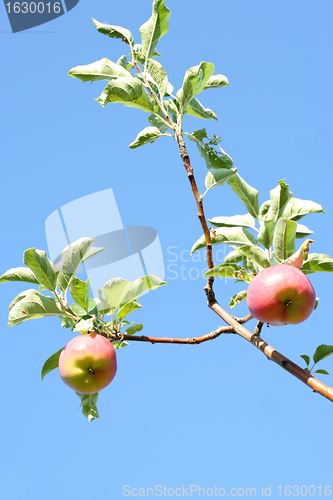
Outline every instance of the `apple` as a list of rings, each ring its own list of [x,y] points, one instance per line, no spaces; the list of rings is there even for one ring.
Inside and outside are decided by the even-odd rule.
[[[259,272],[250,283],[247,294],[247,301],[248,307],[251,313],[256,319],[274,326],[289,324],[297,324],[302,322],[308,318],[313,310],[316,302],[316,294],[309,280],[302,271],[290,265],[282,264],[266,268]]]
[[[98,392],[111,383],[116,373],[117,367],[116,354],[112,343],[103,336],[99,334],[88,333],[80,335],[69,341],[60,354],[59,361],[59,372],[64,383],[76,391],[83,394],[90,394]]]

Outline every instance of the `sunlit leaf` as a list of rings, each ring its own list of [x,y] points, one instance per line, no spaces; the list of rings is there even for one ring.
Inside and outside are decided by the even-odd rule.
[[[132,326],[128,328],[127,327],[126,334],[131,335],[135,334],[137,332],[142,330],[143,329],[143,325],[141,324],[137,324]]]
[[[177,91],[176,97],[180,105],[181,111],[183,113],[188,103],[198,94],[202,91],[209,80],[213,73],[215,68],[212,63],[202,62],[198,65],[192,67],[186,71],[184,78],[182,87]]]
[[[45,376],[53,370],[57,368],[58,368],[59,359],[61,352],[63,348],[58,351],[49,357],[45,362],[42,369],[41,375],[41,379],[43,380]]]
[[[163,98],[167,90],[167,88],[168,80],[166,72],[162,65],[158,62],[154,60],[150,60],[147,70],[150,75],[155,83],[159,90],[160,97]]]
[[[170,11],[165,5],[164,0],[153,0],[153,6],[152,15],[150,19],[140,27],[140,32],[142,40],[142,52],[146,60],[155,55],[157,43],[168,31],[169,27],[169,21]]]
[[[247,295],[247,290],[244,290],[239,292],[231,298],[229,305],[229,308],[233,308],[241,302],[246,299]]]
[[[295,239],[297,224],[295,221],[292,221],[285,218],[280,218],[277,222],[275,227],[273,239],[273,259],[275,264],[279,264],[283,261],[287,259],[295,253]]]
[[[231,278],[236,279],[239,281],[244,281],[248,284],[253,279],[253,275],[248,273],[245,269],[238,265],[229,263],[230,264],[221,264],[216,266],[209,270],[205,273],[204,277],[214,276],[224,278]]]
[[[223,227],[215,230],[216,237],[211,237],[211,243],[214,244],[220,244],[220,243],[232,245],[237,245],[252,244],[256,246],[257,242],[252,234],[246,228],[234,227]],[[191,253],[192,254],[199,249],[206,247],[206,243],[204,235],[192,246]]]
[[[207,189],[208,190],[214,187],[222,186],[229,178],[235,174],[237,170],[236,168],[228,169],[222,168],[224,169],[220,169],[213,171],[209,171],[206,175],[205,181],[205,185]]]
[[[34,274],[29,268],[25,267],[17,267],[19,268],[14,268],[10,269],[3,274],[0,278],[0,283],[15,281],[22,282],[26,282],[30,283],[39,284],[39,282]]]
[[[208,89],[224,87],[230,85],[227,77],[223,75],[219,74],[217,74],[211,76],[206,83],[204,87],[204,90]]]
[[[211,224],[218,227],[242,227],[255,228],[255,220],[253,216],[248,213],[243,215],[226,216],[222,216],[211,218],[213,219],[208,219]]]
[[[79,397],[81,401],[80,408],[82,408],[82,413],[89,421],[93,421],[95,419],[100,417],[97,407],[97,405],[98,397],[99,393],[89,394],[82,394],[75,391],[76,393]]]
[[[112,38],[121,39],[125,41],[130,45],[134,44],[133,43],[133,37],[131,33],[128,29],[118,26],[111,25],[105,24],[99,22],[93,18],[92,19],[95,26],[99,32]]]
[[[199,129],[191,134],[187,134],[191,140],[195,142],[198,148],[200,154],[205,161],[208,169],[231,168],[233,165],[233,161],[231,157],[223,150],[219,144],[221,141],[219,137],[214,136],[211,138],[208,137],[206,133],[206,129]]]
[[[16,325],[26,320],[58,315],[66,315],[61,312],[54,299],[43,295],[39,293],[30,294],[24,297],[13,306],[9,313],[9,326]]]
[[[83,82],[91,81],[92,83],[103,80],[113,80],[119,77],[132,77],[131,73],[127,71],[124,67],[118,64],[113,62],[106,58],[102,58],[102,59],[93,63],[86,65],[81,65],[73,68],[69,71],[68,75],[74,78],[76,78]]]
[[[135,300],[132,301],[127,303],[122,306],[117,313],[117,319],[120,320],[121,320],[127,316],[132,312],[137,309],[142,307],[142,305],[140,304]]]
[[[31,270],[38,280],[40,284],[44,285],[49,291],[54,291],[56,287],[57,274],[51,261],[49,260],[45,251],[39,250],[34,248],[30,248],[24,252],[23,257],[23,261],[26,266]]]
[[[195,117],[205,119],[213,119],[217,120],[217,117],[215,113],[210,109],[203,106],[198,99],[194,98],[188,103],[185,112],[188,114]]]
[[[154,126],[149,126],[145,128],[140,132],[139,133],[136,138],[129,146],[132,149],[142,146],[148,143],[152,143],[158,138],[162,136],[162,134],[158,128]]]
[[[266,249],[270,248],[272,244],[275,227],[275,222],[274,220],[270,220],[268,221],[264,219],[259,219],[260,221],[260,226],[258,236],[258,240]]]
[[[252,187],[248,184],[240,177],[238,173],[237,173],[227,181],[231,188],[241,200],[244,204],[249,213],[254,217],[258,219],[259,208],[258,195],[258,191]]]
[[[274,220],[275,222],[281,217],[286,206],[293,194],[293,193],[289,191],[289,185],[285,184],[285,179],[280,180],[278,186],[272,190],[270,192],[271,203],[270,204],[269,209],[265,216],[265,220]]]
[[[329,255],[316,253],[308,254],[308,258],[303,264],[301,270],[306,274],[317,272],[333,272],[333,259]]]
[[[259,265],[263,268],[271,267],[271,263],[267,257],[266,253],[258,246],[252,245],[244,245],[239,247],[238,246],[238,251],[245,256]]]
[[[333,347],[332,345],[328,345],[322,344],[316,348],[316,350],[313,356],[313,360],[315,364],[327,357],[333,354]]]
[[[71,282],[70,287],[70,292],[72,297],[75,302],[83,308],[86,309],[87,307],[89,296],[89,279],[85,282],[74,276]]]
[[[150,113],[155,111],[155,102],[152,96],[146,92],[141,81],[133,77],[128,78],[120,77],[117,79],[110,82],[105,88],[100,96],[96,100],[103,107],[109,103],[119,103],[125,106],[137,108]]]
[[[310,213],[321,213],[319,212],[325,213],[322,208],[319,204],[309,200],[304,200],[292,197],[285,208],[282,216],[292,220],[298,221],[297,220]]]

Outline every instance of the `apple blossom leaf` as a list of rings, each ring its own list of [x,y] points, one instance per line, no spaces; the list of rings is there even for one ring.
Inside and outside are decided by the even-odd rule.
[[[115,349],[119,349],[125,347],[129,345],[129,343],[125,341],[119,340],[117,341],[112,341],[112,344]]]
[[[254,217],[258,219],[259,210],[258,191],[254,188],[245,182],[243,178],[237,173],[227,181],[230,187],[241,200],[244,204],[249,213]]]
[[[222,186],[228,179],[236,173],[237,169],[237,168],[222,168],[214,171],[210,171],[206,174],[205,181],[205,185],[207,189],[206,192],[210,189],[214,187]]]
[[[307,365],[308,367],[310,362],[310,357],[306,355],[302,355],[299,357],[303,358]]]
[[[225,216],[221,216],[212,218],[207,220],[215,226],[220,227],[245,227],[255,229],[255,220],[253,216],[248,213],[243,215]]]
[[[91,316],[87,314],[87,311],[77,304],[75,303],[74,302],[71,306],[72,311],[77,315],[81,317],[87,316],[89,317]]]
[[[149,63],[147,70],[149,75],[150,75],[153,80],[159,91],[160,96],[163,100],[163,98],[167,90],[168,83],[168,79],[166,71],[160,63],[154,60],[150,60]]]
[[[301,270],[306,274],[317,272],[333,272],[333,259],[329,255],[316,253],[308,254],[308,258],[303,264]]]
[[[198,99],[194,98],[188,103],[188,104],[185,110],[186,114],[199,118],[204,119],[213,119],[217,120],[217,116],[216,115],[211,109],[207,108],[204,107]]]
[[[141,132],[140,131],[136,138],[129,146],[132,149],[142,146],[149,143],[153,143],[155,140],[163,135],[157,127],[153,126],[147,126],[149,127],[145,127]]]
[[[73,68],[69,71],[68,75],[74,78],[78,79],[82,82],[86,82],[91,81],[91,83],[103,80],[112,80],[118,78],[119,76],[124,77],[132,77],[131,73],[122,66],[109,60],[108,58],[102,58],[102,59],[92,63],[85,65],[81,65]]]
[[[204,90],[223,87],[230,85],[227,77],[223,75],[219,74],[217,74],[211,76],[206,83],[204,87]]]
[[[166,284],[166,282],[155,276],[150,274],[145,276],[141,277],[134,281],[129,283],[123,290],[120,296],[118,297],[117,308],[123,305],[136,299],[143,293],[148,289],[153,290],[161,286]]]
[[[237,293],[237,294],[232,297],[231,298],[229,305],[229,308],[233,308],[237,305],[242,301],[246,299],[247,295],[247,290],[244,290]]]
[[[26,282],[30,283],[39,284],[39,282],[35,275],[31,270],[31,269],[24,267],[17,267],[19,268],[14,268],[10,269],[0,276],[0,283],[10,282],[13,281]]]
[[[321,213],[319,212],[325,213],[322,208],[319,204],[309,200],[304,200],[292,197],[289,201],[285,208],[282,216],[292,220],[297,221],[304,216],[310,213]]]
[[[85,282],[74,276],[70,284],[70,292],[73,299],[77,304],[86,310],[87,310],[88,301],[89,297],[89,276],[88,278]]]
[[[252,261],[253,261],[263,268],[267,268],[271,266],[271,262],[268,259],[266,254],[260,247],[252,245],[244,245],[239,247],[238,246],[238,251]]]
[[[56,302],[53,298],[45,296],[36,291],[36,293],[30,294],[24,297],[13,306],[9,313],[9,320],[8,325],[11,326],[16,325],[24,321],[37,318],[57,315],[58,316],[65,315],[65,313],[60,310]]]
[[[318,370],[317,370],[313,373],[326,374],[324,375],[329,375],[329,372],[325,371],[327,370],[320,369]]]
[[[169,26],[169,21],[170,11],[165,5],[164,0],[154,0],[153,3],[152,15],[149,20],[142,25],[139,30],[141,35],[142,41],[142,54],[144,55],[145,61],[152,57],[156,54],[156,47],[159,40],[168,32]]]
[[[233,165],[233,159],[221,148],[219,144],[221,141],[219,137],[215,136],[212,138],[208,138],[205,127],[196,131],[191,134],[187,134],[191,140],[195,142],[198,148],[199,152],[201,156],[205,161],[208,169],[231,168]],[[206,142],[203,142],[205,138]]]
[[[297,224],[296,233],[296,238],[303,238],[313,234],[313,231],[306,227],[305,225],[301,224]]]
[[[98,397],[99,393],[87,394],[82,394],[78,392],[75,391],[81,401],[80,408],[82,407],[82,413],[89,421],[93,421],[95,419],[100,417],[97,407],[97,405]]]
[[[62,347],[61,349],[49,357],[45,362],[42,369],[41,374],[41,379],[43,380],[45,376],[53,370],[57,368],[58,368],[59,360],[60,355],[63,349]]]
[[[122,103],[124,106],[137,108],[150,113],[155,111],[155,102],[152,96],[147,93],[141,81],[132,77],[121,77],[108,83],[100,96],[96,100],[103,107],[109,103]]]
[[[316,348],[316,350],[313,356],[313,360],[315,364],[327,357],[333,354],[333,347],[332,345],[328,345],[322,344]]]
[[[297,224],[296,222],[285,218],[280,218],[277,222],[275,227],[273,239],[273,260],[275,264],[280,264],[291,256],[295,251],[295,239]]]
[[[38,280],[40,284],[44,285],[48,290],[53,291],[56,289],[57,273],[54,267],[52,262],[49,260],[45,251],[39,250],[34,248],[30,248],[25,251],[23,255],[23,261],[26,266],[31,270]]]
[[[244,257],[237,249],[234,249],[226,255],[226,256],[223,263],[225,264],[230,263],[236,263],[241,261],[245,258]]]
[[[93,18],[92,19],[94,24],[96,28],[99,32],[112,38],[120,39],[124,41],[129,45],[133,45],[133,37],[131,33],[128,29],[118,26],[111,25],[105,24],[99,22]]]
[[[139,308],[142,308],[142,305],[138,302],[135,300],[126,303],[118,310],[117,315],[117,319],[121,321],[124,318],[130,314],[130,313]]]
[[[141,324],[136,324],[132,326],[131,326],[126,330],[126,334],[131,335],[135,334],[137,332],[142,330],[143,329],[143,325]]]
[[[268,221],[263,219],[262,220],[258,219],[260,220],[260,225],[259,232],[257,237],[259,242],[267,249],[270,249],[273,241],[273,237],[275,228],[275,221],[273,220]]]
[[[225,278],[231,278],[236,279],[240,281],[244,281],[249,284],[253,278],[253,275],[248,273],[245,269],[240,266],[236,264],[229,263],[227,264],[221,264],[216,266],[209,270],[205,273],[204,277],[215,276]]]
[[[221,243],[238,246],[245,245],[243,244],[257,245],[257,242],[252,234],[246,228],[238,227],[222,227],[215,230],[215,236],[211,236],[211,244],[219,244]],[[191,250],[191,254],[192,254],[199,249],[206,247],[206,242],[204,234],[193,246]]]
[[[293,193],[289,191],[289,185],[285,184],[285,179],[279,181],[279,183],[277,187],[270,191],[270,197],[271,201],[269,209],[265,216],[265,220],[274,220],[275,222],[281,217],[286,206],[289,201],[293,195]]]
[[[182,86],[177,92],[176,97],[180,105],[180,110],[183,115],[186,107],[191,100],[198,94],[202,91],[209,80],[213,73],[215,68],[213,64],[206,62],[202,61],[199,65],[194,66],[188,69],[185,74]]]

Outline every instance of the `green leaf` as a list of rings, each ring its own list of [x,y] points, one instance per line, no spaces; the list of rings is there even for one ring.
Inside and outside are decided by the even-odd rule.
[[[283,213],[283,217],[296,221],[310,213],[321,213],[319,212],[325,213],[322,208],[322,206],[312,201],[308,200],[304,200],[296,198],[291,198],[285,209]]]
[[[74,326],[75,322],[73,319],[65,317],[60,316],[59,318],[61,321],[61,327],[68,328],[72,328]]]
[[[103,291],[105,295],[107,301],[111,308],[115,310],[119,306],[120,298],[123,292],[129,284],[130,282],[122,278],[113,278],[106,283],[103,287]]]
[[[141,324],[137,324],[132,326],[128,328],[127,327],[126,334],[131,335],[135,334],[137,332],[142,330],[143,329],[143,325]]]
[[[148,143],[153,143],[155,140],[163,135],[157,127],[153,126],[149,126],[145,128],[140,132],[139,133],[136,138],[129,146],[132,149],[142,146]]]
[[[225,258],[224,260],[224,264],[231,263],[236,263],[241,261],[245,258],[244,257],[238,250],[234,250],[230,252],[229,252]]]
[[[27,295],[17,302],[11,309],[9,313],[9,326],[16,325],[24,321],[37,318],[57,315],[60,316],[66,314],[61,312],[53,298],[45,296],[36,291],[33,293]]]
[[[219,137],[215,136],[212,138],[207,137],[206,129],[199,129],[191,134],[187,134],[191,140],[195,142],[198,148],[200,155],[205,159],[206,165],[208,169],[231,168],[233,165],[233,161],[231,157],[223,150],[219,144],[221,141]],[[205,138],[207,142],[203,142]]]
[[[154,0],[153,3],[152,15],[150,19],[140,27],[140,32],[142,40],[142,52],[144,56],[146,61],[152,57],[156,54],[156,47],[159,40],[168,32],[169,26],[169,21],[170,11],[165,5],[163,0]]]
[[[10,282],[13,281],[26,282],[30,283],[39,284],[39,282],[33,272],[28,268],[22,267],[17,267],[19,268],[14,268],[10,269],[3,274],[0,278],[0,283]]]
[[[271,200],[266,200],[260,207],[258,217],[259,220],[266,218],[266,215],[269,210],[269,209],[271,205]]]
[[[209,171],[206,175],[205,181],[205,185],[207,189],[207,191],[212,188],[215,187],[221,186],[231,177],[236,173],[237,169],[235,168],[229,169],[231,168],[225,169],[227,168],[223,168],[213,171]]]
[[[260,222],[260,226],[258,236],[258,240],[266,249],[270,248],[272,244],[275,227],[275,221],[273,220],[269,220],[269,221],[262,219],[259,218]]]
[[[258,219],[259,210],[258,191],[245,182],[239,175],[237,172],[236,174],[227,181],[231,188],[241,200],[244,204],[249,213],[254,217]]]
[[[124,55],[118,59],[117,64],[121,66],[127,70],[133,68],[133,63],[127,60],[127,57]]]
[[[95,419],[100,417],[97,407],[97,405],[98,397],[99,393],[89,394],[82,394],[75,391],[76,393],[79,397],[81,401],[80,408],[82,407],[82,413],[89,421],[93,421]]]
[[[115,349],[119,349],[125,347],[129,345],[129,343],[125,341],[119,340],[117,341],[113,341],[111,342]]]
[[[240,281],[244,281],[249,284],[253,278],[253,275],[248,273],[245,269],[238,265],[229,263],[230,264],[221,264],[216,266],[209,270],[205,273],[204,277],[215,276],[225,278],[231,278],[236,279]]]
[[[76,323],[73,329],[73,331],[77,331],[85,334],[89,332],[87,331],[94,331],[94,319],[92,318],[88,318],[90,319],[82,319]]]
[[[73,277],[73,278],[70,285],[70,292],[72,297],[75,302],[83,308],[87,310],[87,306],[89,297],[89,279],[85,282],[76,277]]]
[[[333,272],[333,259],[329,255],[316,253],[308,254],[308,258],[303,264],[301,270],[306,274],[317,272]]]
[[[186,107],[189,102],[198,94],[202,91],[209,80],[213,73],[215,68],[213,64],[203,61],[198,65],[192,67],[186,71],[183,82],[182,86],[177,92],[176,97],[181,109],[181,113],[184,113]]]
[[[36,248],[30,248],[24,252],[23,257],[23,261],[26,266],[31,269],[31,270],[38,280],[40,284],[44,285],[48,290],[53,291],[56,289],[57,274],[51,261],[49,260],[45,251],[34,249]]]
[[[57,368],[58,368],[59,358],[63,348],[58,351],[49,357],[45,362],[42,369],[41,375],[41,379],[43,380],[45,376],[53,370]]]
[[[192,116],[203,119],[213,119],[217,120],[217,117],[215,113],[210,109],[203,106],[198,99],[194,98],[188,103],[188,104],[185,110],[186,113]]]
[[[225,216],[221,216],[210,219],[208,219],[211,224],[218,227],[242,227],[255,228],[255,220],[253,216],[248,213],[243,215]]]
[[[309,365],[310,361],[310,360],[309,356],[305,355],[302,355],[299,357],[303,358],[306,363],[307,367]]]
[[[297,224],[296,222],[285,218],[280,218],[277,222],[275,228],[273,239],[273,259],[275,264],[279,264],[283,261],[287,259],[295,253],[295,239]]]
[[[155,128],[157,127],[158,129],[161,133],[162,134],[169,128],[164,122],[155,115],[150,115],[148,118],[149,123]]]
[[[90,317],[90,315],[87,315],[87,311],[80,306],[75,303],[74,302],[71,306],[72,311],[77,315],[83,317],[88,316],[86,317]]]
[[[30,295],[44,296],[37,290],[35,289],[29,289],[20,293],[13,299],[9,305],[8,309],[9,311],[9,313],[14,306],[14,305],[24,298]]]
[[[308,236],[311,234],[313,234],[313,231],[307,228],[306,226],[301,224],[297,224],[296,233],[296,238],[303,238]]]
[[[331,345],[327,345],[323,344],[319,346],[318,346],[313,356],[313,360],[315,364],[322,360],[323,359],[333,354],[333,346]]]
[[[271,201],[269,209],[265,217],[265,220],[273,220],[276,222],[281,217],[286,206],[293,194],[289,190],[289,185],[285,184],[285,179],[279,181],[279,183],[277,187],[270,191],[270,195]]]
[[[113,80],[119,77],[132,77],[131,73],[126,70],[125,68],[118,64],[111,61],[107,58],[102,58],[102,59],[87,65],[81,65],[73,68],[69,71],[68,75],[74,78],[78,79],[82,82],[86,82],[91,81],[92,83],[103,80]]]
[[[232,245],[237,245],[252,244],[256,246],[257,242],[252,234],[248,230],[244,228],[234,227],[223,227],[216,230],[215,229],[216,237],[211,237],[211,244],[218,244],[222,243]],[[206,243],[204,235],[192,246],[191,253],[192,254],[199,249],[206,247]]]
[[[87,306],[88,314],[92,314],[96,315],[98,314],[98,310],[97,303],[98,299],[96,300],[92,299],[88,299],[88,300]]]
[[[233,308],[237,305],[242,301],[246,299],[247,295],[247,290],[244,290],[239,292],[231,298],[229,305],[229,308]]]
[[[163,100],[163,98],[167,90],[168,82],[167,74],[165,70],[162,65],[158,62],[154,60],[150,60],[149,63],[147,70],[149,74],[152,78],[156,85],[159,90],[160,96]]]
[[[136,300],[134,300],[125,304],[121,307],[117,313],[117,319],[121,321],[121,320],[127,316],[132,312],[137,309],[142,307],[141,303],[140,305]]]
[[[128,29],[118,26],[116,26],[100,23],[92,17],[93,22],[95,26],[99,32],[112,38],[121,39],[128,43],[130,45],[134,44],[133,43],[133,37],[131,33]]]
[[[86,237],[84,237],[75,241],[66,247],[62,252],[61,260],[56,264],[55,268],[59,271],[57,283],[61,291],[66,292],[70,285],[71,280],[72,280],[81,264],[104,249],[105,248],[91,248],[95,239]]]
[[[132,77],[128,78],[120,77],[117,79],[110,82],[105,88],[101,95],[95,100],[100,103],[102,107],[109,103],[119,103],[125,106],[137,108],[150,113],[155,111],[155,102],[152,96],[147,93],[141,81]]]
[[[238,251],[259,265],[263,268],[267,268],[271,266],[271,264],[267,257],[266,253],[259,247],[258,246],[250,245],[244,245],[239,247],[238,246]]]
[[[318,370],[317,370],[313,373],[318,373],[322,374],[329,375],[329,372],[325,371],[327,370],[320,369]]]
[[[157,277],[153,275],[148,275],[139,278],[133,282],[129,282],[123,290],[121,294],[118,298],[117,307],[119,307],[138,298],[144,292],[149,289],[154,290],[159,287],[167,283]]]
[[[204,90],[208,89],[224,87],[230,85],[227,77],[223,75],[219,74],[217,74],[211,76],[206,83],[204,87]]]

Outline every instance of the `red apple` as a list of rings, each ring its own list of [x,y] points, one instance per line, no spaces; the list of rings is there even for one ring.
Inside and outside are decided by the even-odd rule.
[[[115,350],[111,342],[101,335],[89,333],[78,336],[69,341],[62,351],[59,358],[59,372],[64,383],[76,391],[83,394],[90,394],[98,392],[110,384],[116,374],[117,366],[116,355]]]
[[[248,288],[247,297],[247,301],[248,307],[251,313],[256,319],[268,324],[276,326],[288,324],[297,324],[302,322],[308,318],[313,310],[316,302],[316,294],[310,282],[303,272],[296,268],[290,265],[281,264],[269,267],[258,273],[251,282]]]

